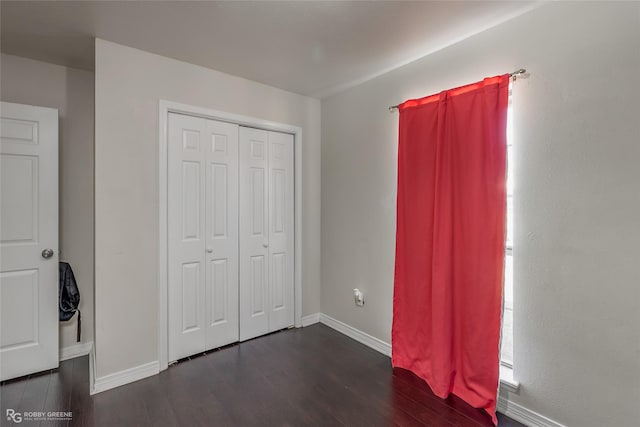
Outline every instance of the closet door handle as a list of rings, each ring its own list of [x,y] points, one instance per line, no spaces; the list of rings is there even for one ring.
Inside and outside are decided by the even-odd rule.
[[[268,248],[269,244],[267,241],[264,241],[263,243],[263,247],[266,248]]]
[[[207,247],[206,249],[207,253],[211,253],[213,252],[213,248],[211,247]]]

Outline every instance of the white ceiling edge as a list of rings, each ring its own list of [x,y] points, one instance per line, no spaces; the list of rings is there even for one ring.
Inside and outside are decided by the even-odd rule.
[[[520,9],[510,14],[491,22],[479,29],[453,39],[447,43],[417,56],[394,65],[343,84],[308,95],[313,98],[321,100],[333,96],[371,80],[384,75],[392,71],[422,59],[474,36],[532,11],[548,3],[548,0],[539,0]],[[513,64],[514,70],[524,67],[524,65],[518,64]],[[505,73],[514,71],[512,70],[505,70]]]

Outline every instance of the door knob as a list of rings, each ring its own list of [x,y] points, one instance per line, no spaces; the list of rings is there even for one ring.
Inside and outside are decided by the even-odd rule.
[[[43,258],[47,259],[52,257],[54,255],[54,251],[52,249],[48,248],[46,249],[44,249],[41,254]]]
[[[269,243],[266,241],[263,242],[263,247],[266,248],[269,246]]]
[[[207,247],[206,249],[207,253],[211,253],[213,252],[213,248],[211,247]]]

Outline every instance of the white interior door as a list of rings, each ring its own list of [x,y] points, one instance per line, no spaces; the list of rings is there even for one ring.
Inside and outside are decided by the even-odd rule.
[[[238,125],[178,114],[169,114],[168,143],[168,234],[169,360],[175,360],[238,340],[238,183]]]
[[[293,325],[294,321],[294,302],[293,285],[294,281],[293,174],[293,135],[284,134],[244,127],[240,128],[240,340],[245,340]]]
[[[0,326],[0,379],[4,380],[57,367],[58,359],[58,112],[54,109],[7,103],[0,104]]]

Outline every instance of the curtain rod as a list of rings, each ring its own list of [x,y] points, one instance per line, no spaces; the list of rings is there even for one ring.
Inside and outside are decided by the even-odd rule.
[[[526,73],[526,69],[524,69],[522,68],[508,74],[515,80],[517,76],[521,75]],[[401,104],[396,105],[390,106],[388,108],[390,112],[394,112],[393,111],[398,109]]]

